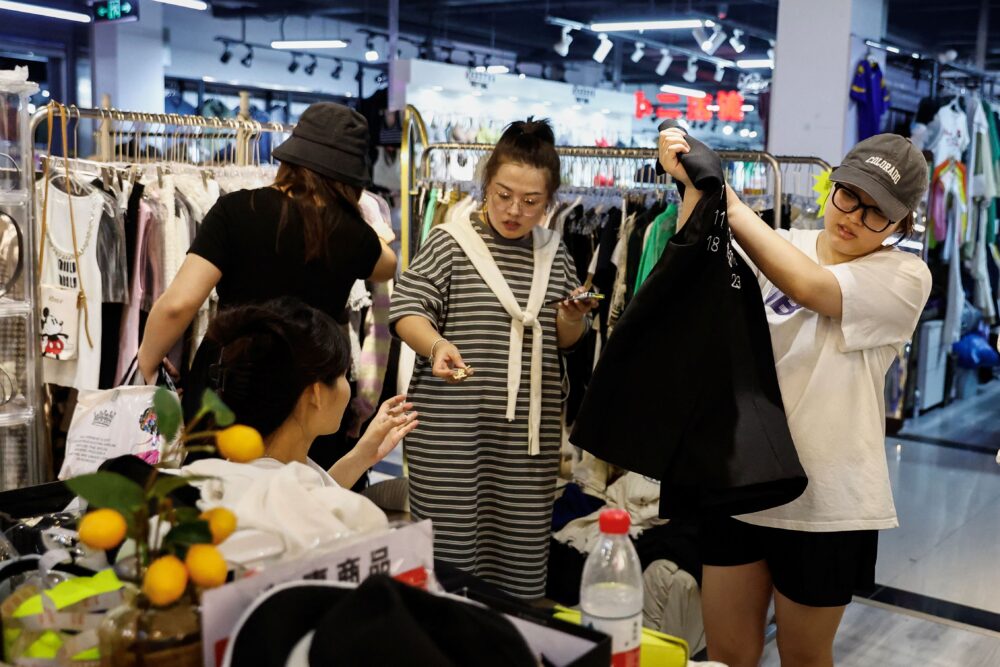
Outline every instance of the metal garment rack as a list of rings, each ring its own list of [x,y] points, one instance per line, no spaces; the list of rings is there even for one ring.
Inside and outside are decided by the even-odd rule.
[[[148,164],[170,164],[170,154],[155,156],[142,149],[141,143],[148,139],[160,139],[166,147],[168,141],[192,140],[207,142],[210,146],[216,142],[235,142],[231,158],[200,165],[209,168],[222,165],[254,166],[256,141],[265,133],[288,134],[293,127],[276,123],[260,123],[242,118],[224,119],[191,116],[124,111],[108,108],[81,108],[70,106],[65,108],[67,119],[76,120],[78,133],[80,120],[100,121],[98,148],[98,160],[121,166],[121,162]],[[51,454],[48,439],[48,428],[35,428],[28,442],[27,478],[24,485],[38,485],[53,478]],[[37,270],[37,243],[26,244],[23,266],[25,277],[26,300],[30,301],[32,323],[29,330],[33,335],[40,320],[38,284],[35,278]],[[49,109],[48,104],[31,115],[28,137],[35,137],[39,128],[47,121]],[[36,353],[34,362],[26,372],[34,374],[29,383],[41,388],[43,381],[40,359]],[[37,228],[36,199],[32,194],[29,205],[30,232]],[[37,415],[44,414],[41,393],[36,391],[34,410]],[[33,140],[30,151],[32,165],[39,165]],[[131,142],[127,147],[116,147],[113,139],[123,139]],[[25,238],[32,239],[34,235],[30,233]]]
[[[431,175],[431,155],[436,151],[467,151],[490,152],[493,148],[493,144],[439,143],[428,143],[426,127],[420,113],[415,107],[408,105],[404,112],[402,131],[401,160],[402,175],[401,188],[404,193],[402,208],[401,243],[402,249],[401,268],[405,269],[409,263],[412,205],[411,197],[417,194],[414,187],[419,177],[426,179]],[[610,160],[625,159],[655,162],[658,157],[657,149],[648,148],[586,147],[557,146],[556,150],[560,157],[605,159]],[[782,185],[780,165],[775,157],[765,152],[749,151],[717,151],[723,161],[763,162],[770,166],[775,186],[770,193],[776,202],[781,202]],[[416,141],[422,146],[418,173],[416,158]],[[780,206],[775,206],[775,227],[780,227]]]

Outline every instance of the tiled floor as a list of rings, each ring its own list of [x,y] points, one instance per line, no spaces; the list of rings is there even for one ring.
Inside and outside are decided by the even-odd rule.
[[[1000,634],[939,621],[932,618],[906,613],[869,602],[856,602],[848,607],[835,642],[834,651],[836,667],[995,667],[1000,664]],[[765,649],[762,667],[778,667],[780,663],[776,642],[770,642]]]
[[[994,442],[990,454],[958,449],[889,437],[886,447],[900,527],[880,533],[879,556],[876,579],[880,584],[1000,614],[1000,467],[995,460],[995,449],[1000,443]],[[1000,424],[1000,403],[990,406]],[[961,415],[952,414],[956,423],[962,423]]]
[[[995,451],[1000,445],[1000,380],[996,380],[988,384],[980,386],[975,397],[955,402],[948,406],[932,410],[918,418],[909,420],[900,435],[927,442],[939,442],[968,447]]]

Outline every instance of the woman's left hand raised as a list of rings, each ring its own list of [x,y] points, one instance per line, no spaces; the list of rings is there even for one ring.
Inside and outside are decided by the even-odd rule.
[[[398,444],[403,438],[419,425],[418,414],[412,410],[414,404],[406,402],[406,395],[398,395],[384,402],[357,444],[357,451],[363,456],[368,468],[384,459]]]

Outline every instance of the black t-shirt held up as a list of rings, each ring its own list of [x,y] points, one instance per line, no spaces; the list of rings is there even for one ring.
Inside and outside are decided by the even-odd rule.
[[[381,245],[375,232],[358,214],[343,206],[328,211],[328,220],[332,228],[328,238],[328,258],[320,257],[306,262],[302,218],[293,202],[277,188],[267,187],[253,190],[243,190],[223,195],[207,214],[189,251],[209,261],[223,273],[217,288],[221,308],[250,303],[257,303],[284,296],[296,297],[341,322],[350,291],[355,281],[368,278],[373,272],[381,253]],[[283,205],[288,201],[288,222],[278,235]]]

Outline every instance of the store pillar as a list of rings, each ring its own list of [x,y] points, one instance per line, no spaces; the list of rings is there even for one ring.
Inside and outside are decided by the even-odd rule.
[[[857,133],[855,113],[849,98],[854,64],[866,54],[865,39],[878,40],[885,34],[887,8],[884,0],[783,0],[779,3],[775,59],[767,150],[776,155],[799,155],[820,157],[835,165],[856,141]],[[872,52],[884,64],[884,53]]]
[[[94,99],[99,100],[104,93],[110,95],[113,107],[120,109],[156,113],[163,113],[165,92],[164,85],[165,59],[162,4],[146,0],[142,0],[139,22],[94,24],[92,28],[93,78]]]

